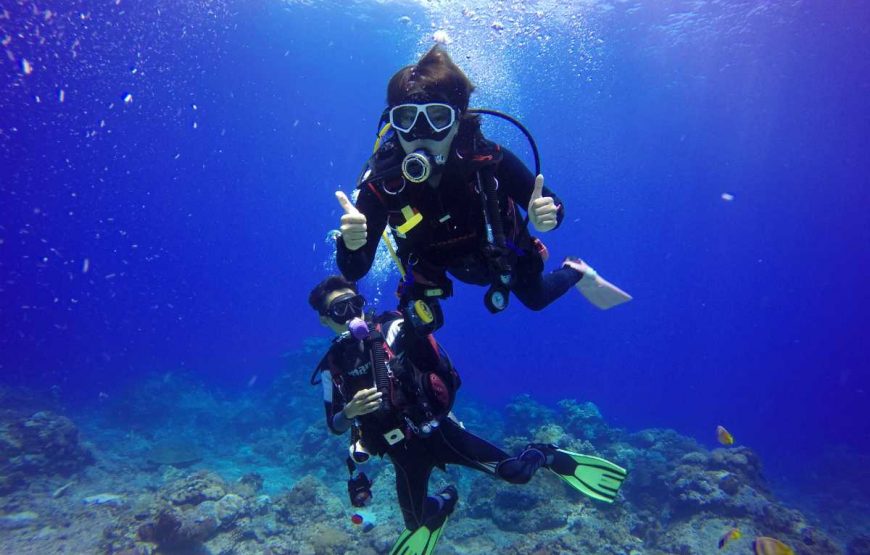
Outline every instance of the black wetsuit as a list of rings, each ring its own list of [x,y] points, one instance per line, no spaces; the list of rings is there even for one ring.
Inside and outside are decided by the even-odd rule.
[[[476,190],[475,172],[469,170],[468,158],[474,155],[469,140],[460,132],[437,185],[405,183],[399,194],[386,193],[377,183],[362,182],[355,207],[367,217],[367,244],[355,251],[350,251],[339,238],[337,248],[337,265],[346,278],[355,281],[365,276],[371,267],[381,235],[388,222],[394,228],[405,222],[405,215],[400,211],[401,205],[409,204],[423,216],[423,221],[404,236],[397,235],[399,256],[419,284],[438,286],[446,282],[446,271],[463,282],[484,285],[493,283],[482,249],[486,242],[485,219],[480,195]],[[542,259],[517,207],[526,209],[533,193],[535,177],[511,151],[487,141],[488,147],[498,149],[502,158],[495,170],[501,216],[510,249],[517,255],[514,274],[515,280],[511,290],[524,305],[533,310],[540,310],[562,295],[583,276],[572,268],[562,267],[544,276]],[[565,215],[562,202],[546,185],[542,193],[553,198],[557,206],[557,227]],[[397,142],[390,147],[401,149]]]
[[[458,464],[491,474],[512,483],[526,483],[542,464],[543,460],[511,457],[501,449],[467,431],[451,417],[441,417],[439,426],[427,437],[416,434],[403,425],[396,411],[386,415],[377,411],[354,419],[361,429],[363,445],[374,455],[387,455],[395,467],[397,496],[401,507],[406,527],[413,530],[423,524],[440,505],[427,495],[429,478],[433,468],[438,467],[443,470],[446,464]],[[318,369],[322,373],[326,419],[329,429],[337,435],[346,432],[352,424],[341,411],[358,390],[374,387],[375,379],[368,353],[360,348],[360,342],[349,338],[335,341]],[[451,363],[438,355],[431,336],[419,339],[414,333],[404,334],[403,321],[398,315],[388,315],[380,319],[387,348],[394,354],[393,371],[400,367],[407,372],[409,364],[425,365],[420,371],[443,372]],[[391,446],[384,438],[384,434],[398,426],[406,438]]]

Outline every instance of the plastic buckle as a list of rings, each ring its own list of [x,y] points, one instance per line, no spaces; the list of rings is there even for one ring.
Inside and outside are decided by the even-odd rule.
[[[400,428],[395,428],[382,435],[390,446],[392,446],[402,441],[405,437],[403,433]]]

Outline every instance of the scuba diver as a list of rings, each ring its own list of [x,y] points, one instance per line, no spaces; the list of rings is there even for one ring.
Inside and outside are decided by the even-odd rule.
[[[483,301],[492,313],[506,309],[511,292],[531,310],[541,310],[574,286],[594,305],[604,310],[631,300],[631,296],[604,279],[581,259],[566,257],[560,268],[545,275],[543,269],[549,254],[541,241],[529,233],[528,222],[541,234],[557,228],[564,218],[564,205],[543,182],[536,145],[527,130],[516,120],[500,112],[467,108],[474,86],[448,55],[436,45],[415,64],[402,68],[390,79],[387,89],[387,104],[375,151],[366,164],[357,184],[359,191],[355,206],[341,190],[335,194],[343,210],[336,255],[338,268],[350,281],[362,278],[370,270],[382,233],[402,273],[398,294],[402,311],[422,336],[440,327],[442,316],[438,300],[452,296],[452,283],[446,273],[466,283],[490,286]],[[537,177],[509,150],[483,138],[479,114],[491,114],[511,121],[528,137],[535,155]],[[388,224],[396,240],[396,250],[384,231]],[[528,215],[523,219],[520,208]]]
[[[335,435],[351,431],[348,490],[352,505],[362,507],[371,501],[371,480],[356,467],[375,455],[388,457],[395,468],[397,496],[406,527],[391,550],[391,554],[414,555],[431,553],[458,501],[458,491],[449,485],[434,495],[428,495],[428,482],[434,467],[444,470],[446,464],[457,464],[483,472],[514,484],[526,484],[540,467],[547,468],[586,495],[612,504],[626,475],[624,469],[604,459],[570,452],[553,445],[529,444],[516,458],[466,430],[451,412],[461,379],[447,354],[431,335],[423,336],[407,332],[402,316],[394,311],[376,316],[365,312],[366,301],[358,292],[356,284],[337,274],[326,278],[313,288],[308,302],[319,315],[321,324],[336,333],[330,348],[312,374],[311,383],[315,385],[322,382],[327,426]]]

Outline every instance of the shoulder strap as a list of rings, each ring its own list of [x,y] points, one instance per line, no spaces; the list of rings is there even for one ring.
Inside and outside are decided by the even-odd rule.
[[[467,140],[465,146],[457,148],[457,155],[463,161],[465,174],[471,174],[487,166],[496,166],[501,162],[503,155],[500,145],[494,142],[487,140],[481,133],[477,133],[471,140]]]
[[[338,344],[339,343],[334,341],[315,368],[310,378],[310,385],[320,385],[322,381],[321,373],[325,371],[329,371],[333,382],[340,380],[340,376],[334,360],[335,353],[334,352]]]
[[[322,383],[321,373],[326,369],[325,367],[328,361],[329,351],[327,351],[321,359],[315,368],[310,377],[310,384],[314,386]]]
[[[357,188],[361,188],[368,183],[379,183],[389,181],[401,176],[401,165],[404,154],[397,139],[393,137],[383,142],[377,151],[368,159],[363,168],[357,181]]]

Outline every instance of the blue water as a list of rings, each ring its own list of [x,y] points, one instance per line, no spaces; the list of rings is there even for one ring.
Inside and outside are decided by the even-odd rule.
[[[439,335],[464,377],[463,395],[498,406],[521,392],[550,403],[566,397],[595,401],[609,422],[630,428],[671,427],[712,444],[718,423],[761,454],[771,474],[798,479],[830,448],[866,456],[870,452],[866,331],[870,269],[870,132],[870,13],[861,2],[589,2],[566,8],[546,1],[533,9],[442,2],[316,3],[219,1],[139,2],[120,1],[7,5],[0,26],[5,56],[0,56],[0,366],[3,381],[61,393],[69,404],[86,406],[135,382],[148,372],[191,371],[230,391],[263,386],[287,369],[283,353],[300,348],[306,338],[327,336],[306,304],[308,290],[334,266],[327,235],[340,218],[333,190],[350,191],[372,144],[389,77],[432,45],[432,30],[445,29],[453,41],[445,47],[478,86],[472,105],[502,109],[520,117],[538,139],[546,181],[566,202],[565,224],[544,237],[556,264],[566,255],[583,256],[605,276],[634,294],[634,302],[602,314],[573,292],[539,314],[515,302],[507,312],[493,317],[482,306],[482,289],[459,285]],[[362,289],[389,309],[395,274],[368,277]],[[492,121],[484,130],[530,160],[520,135]]]

